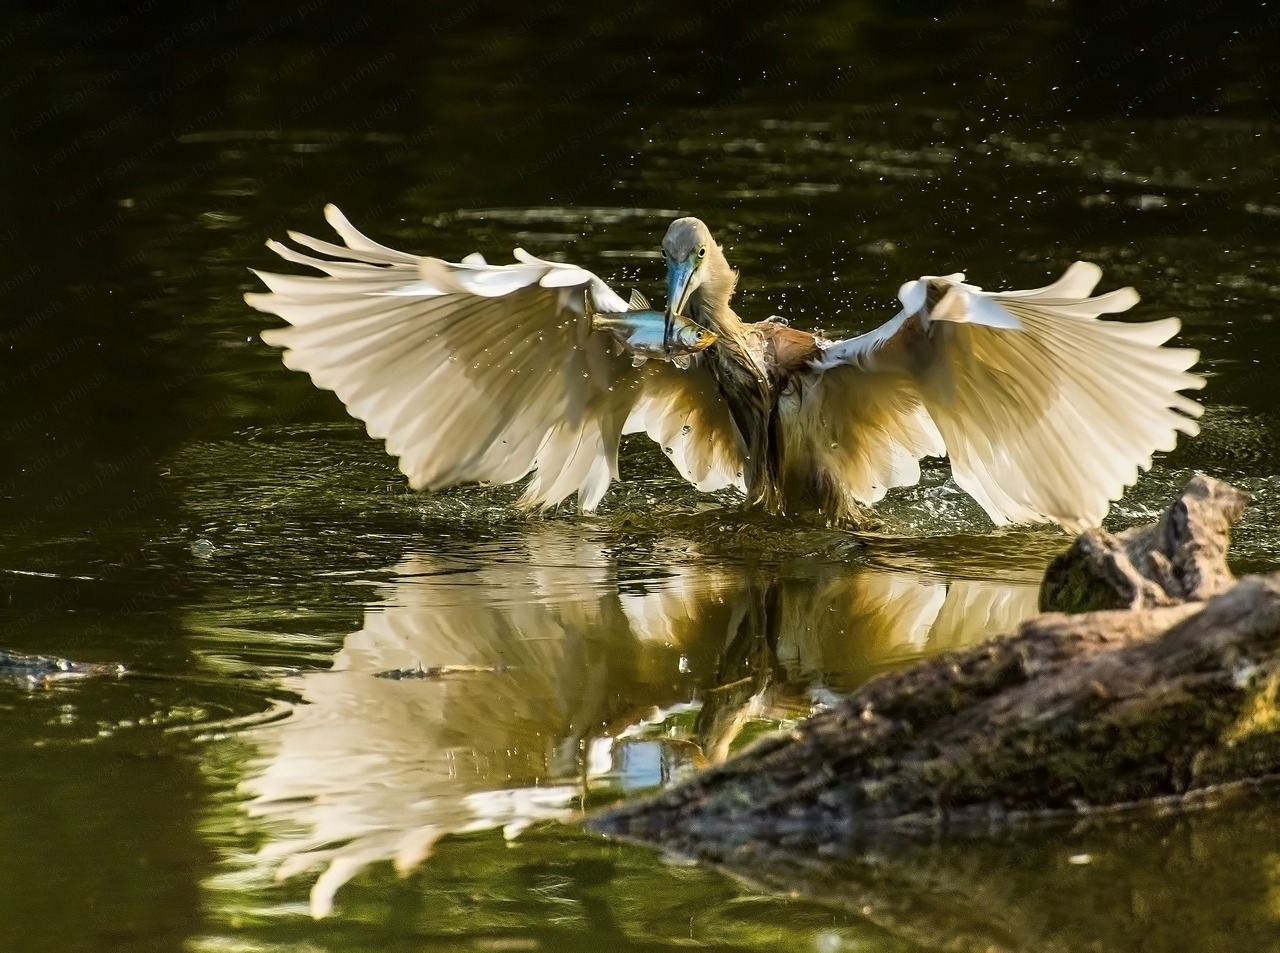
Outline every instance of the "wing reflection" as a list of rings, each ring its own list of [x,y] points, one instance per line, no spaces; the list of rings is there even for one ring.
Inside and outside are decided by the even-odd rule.
[[[463,564],[456,559],[410,558],[337,653],[331,669],[292,677],[287,687],[305,700],[289,718],[253,732],[262,754],[245,784],[250,814],[273,822],[257,861],[282,878],[323,867],[312,893],[312,914],[328,913],[338,886],[372,862],[390,859],[403,871],[418,863],[442,835],[494,828],[513,836],[533,821],[571,817],[586,800],[666,783],[696,766],[722,759],[748,725],[770,727],[894,664],[1010,628],[1035,609],[1036,586],[939,579],[841,564],[807,566],[794,572],[713,566],[686,555],[687,562],[636,582],[633,566],[577,527],[549,523],[525,539],[519,551]],[[426,677],[376,677],[391,670],[418,671]]]

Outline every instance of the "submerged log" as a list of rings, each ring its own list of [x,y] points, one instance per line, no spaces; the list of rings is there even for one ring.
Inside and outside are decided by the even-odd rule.
[[[1130,566],[1161,589],[1155,607],[1039,616],[1023,624],[1016,634],[944,655],[872,681],[791,731],[761,739],[725,763],[651,798],[616,806],[586,819],[591,829],[658,845],[683,855],[730,863],[768,847],[785,851],[842,850],[866,838],[925,831],[1002,829],[1013,820],[1068,815],[1158,799],[1178,799],[1280,771],[1280,575],[1247,578],[1225,590],[1227,533],[1244,500],[1228,486],[1197,477],[1157,526],[1126,533],[1094,565]],[[1179,601],[1179,595],[1210,595],[1208,601]]]

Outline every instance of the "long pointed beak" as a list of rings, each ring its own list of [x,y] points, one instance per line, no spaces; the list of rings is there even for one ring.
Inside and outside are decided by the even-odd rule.
[[[675,317],[683,312],[692,289],[693,263],[692,259],[679,262],[673,260],[668,262],[668,281],[667,308],[665,318],[663,344],[666,351],[670,351]]]

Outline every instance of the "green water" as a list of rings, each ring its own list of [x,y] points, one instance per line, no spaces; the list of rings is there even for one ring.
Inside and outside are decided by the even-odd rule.
[[[984,286],[1041,286],[1078,257],[1101,263],[1107,287],[1136,284],[1141,318],[1178,314],[1209,378],[1202,434],[1161,459],[1113,512],[1114,526],[1148,520],[1197,468],[1247,487],[1255,499],[1233,549],[1241,572],[1280,565],[1280,390],[1271,366],[1280,343],[1273,67],[1267,17],[1184,3],[1157,17],[1133,4],[1099,18],[1079,5],[818,4],[784,15],[761,3],[721,10],[661,4],[587,13],[566,7],[363,8],[319,0],[282,7],[231,2],[201,13],[143,3],[100,14],[72,3],[15,12],[0,42],[10,63],[0,251],[5,365],[0,371],[0,648],[128,665],[134,676],[1,687],[0,950],[29,951],[652,950],[697,945],[736,950],[1162,950],[1280,947],[1280,826],[1265,797],[1200,815],[1031,832],[1003,842],[956,842],[851,860],[847,877],[817,881],[800,869],[749,883],[586,836],[567,822],[585,807],[672,781],[888,668],[1007,629],[1033,610],[1037,573],[1065,539],[1047,528],[995,531],[938,465],[878,509],[885,526],[872,539],[749,517],[684,485],[656,447],[634,439],[599,516],[516,517],[509,488],[413,495],[377,442],[256,338],[265,321],[240,300],[272,258],[261,243],[292,228],[322,235],[326,200],[380,241],[448,256],[562,253],[619,285],[662,297],[658,239],[676,214],[705,217],[741,271],[741,313],[839,332],[869,329],[892,315],[901,281],[960,269]]]

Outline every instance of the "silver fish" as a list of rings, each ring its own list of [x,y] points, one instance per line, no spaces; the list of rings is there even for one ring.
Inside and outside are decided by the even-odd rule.
[[[633,365],[639,366],[648,359],[669,360],[681,369],[689,366],[691,356],[715,343],[717,335],[682,315],[676,318],[671,333],[669,350],[664,346],[665,312],[651,309],[648,301],[637,291],[632,291],[629,311],[618,313],[595,312],[588,294],[588,309],[594,329],[607,332],[625,349],[633,355]]]

